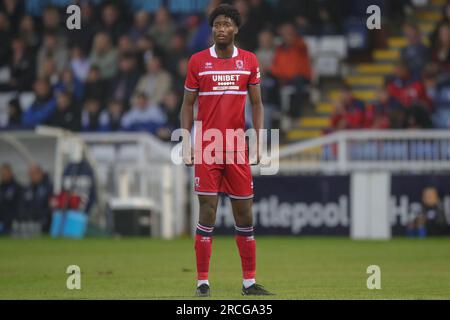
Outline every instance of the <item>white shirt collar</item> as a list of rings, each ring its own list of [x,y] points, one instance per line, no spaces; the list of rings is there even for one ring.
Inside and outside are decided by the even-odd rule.
[[[213,57],[218,58],[217,54],[215,50],[215,45],[211,46],[209,50],[210,50],[210,55]],[[232,57],[233,58],[237,56],[238,54],[238,50],[236,46],[234,46]]]

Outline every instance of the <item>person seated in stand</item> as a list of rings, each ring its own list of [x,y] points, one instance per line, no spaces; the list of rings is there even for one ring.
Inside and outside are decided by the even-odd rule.
[[[149,100],[147,95],[143,92],[139,92],[134,100],[133,106],[129,111],[125,113],[122,119],[122,126],[125,130],[130,131],[145,131],[154,134],[156,134],[159,128],[163,126],[167,122],[167,117],[166,115],[159,105],[152,103]]]
[[[364,102],[354,97],[350,87],[346,84],[341,85],[340,96],[339,100],[335,104],[335,110],[331,117],[331,131],[346,129],[358,129],[363,127],[364,123],[364,112],[365,106]]]
[[[401,103],[404,108],[408,108],[415,104],[419,103],[425,105],[431,112],[432,108],[432,100],[428,97],[425,86],[422,81],[413,78],[406,62],[402,60],[396,67],[394,77],[388,81],[387,89],[389,93],[389,95],[397,99]]]
[[[377,99],[375,102],[367,104],[364,111],[364,128],[375,129],[400,128],[404,120],[404,115],[402,112],[401,104],[394,98],[390,96],[387,90],[386,86],[384,86],[378,90],[377,95]]]
[[[117,131],[121,130],[121,125],[122,119],[124,112],[124,108],[121,102],[118,100],[111,99],[109,102],[106,109],[101,112],[99,120],[100,126],[100,131],[110,132],[113,131]]]

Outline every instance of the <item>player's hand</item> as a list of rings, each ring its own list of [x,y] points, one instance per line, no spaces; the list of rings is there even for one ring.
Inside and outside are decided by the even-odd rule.
[[[192,148],[191,147],[190,154],[187,153],[189,152],[184,152],[184,149],[183,152],[183,161],[185,165],[189,167],[193,166],[194,162],[194,153]]]

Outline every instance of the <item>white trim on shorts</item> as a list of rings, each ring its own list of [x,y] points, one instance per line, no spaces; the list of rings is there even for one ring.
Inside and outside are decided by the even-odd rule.
[[[255,196],[253,194],[249,196],[237,196],[229,194],[227,194],[229,198],[239,200],[244,200],[251,199]]]
[[[196,191],[194,192],[198,195],[218,195],[218,192],[206,192]]]

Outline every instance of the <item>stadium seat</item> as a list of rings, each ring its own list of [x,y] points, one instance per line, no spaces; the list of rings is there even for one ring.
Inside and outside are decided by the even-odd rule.
[[[314,60],[313,64],[315,72],[315,77],[328,77],[337,76],[340,71],[340,61],[337,55],[332,53],[328,54],[324,53],[320,53],[320,55]]]
[[[10,71],[9,67],[4,67],[0,68],[0,83],[5,83],[9,81],[10,79]]]
[[[16,95],[12,92],[7,92],[9,93],[0,93],[0,127],[2,127],[6,126],[8,119],[8,105],[9,101]]]
[[[325,54],[334,53],[338,59],[343,59],[347,57],[347,41],[345,37],[343,36],[324,36],[319,39],[318,44],[318,49],[320,54],[322,54],[327,53]]]
[[[308,53],[310,57],[315,57],[319,51],[318,38],[314,36],[307,36],[303,37],[303,41],[304,40],[306,44],[308,49]]]

